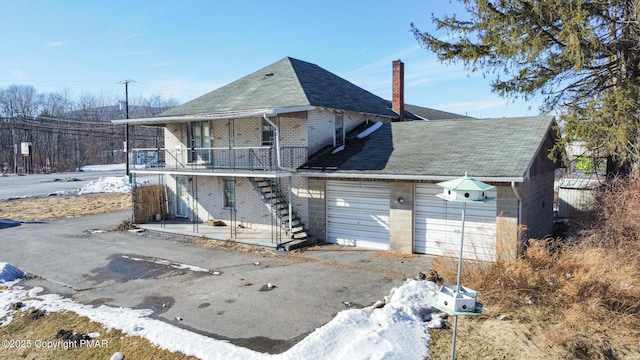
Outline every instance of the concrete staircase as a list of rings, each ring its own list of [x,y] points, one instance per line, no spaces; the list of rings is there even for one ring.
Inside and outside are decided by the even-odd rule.
[[[283,195],[274,179],[268,178],[255,177],[249,179],[256,190],[277,220],[278,225],[287,238],[282,243],[278,244],[278,248],[289,251],[313,245],[314,241],[309,237],[304,225],[300,219],[293,210],[289,213],[289,204],[286,197]]]

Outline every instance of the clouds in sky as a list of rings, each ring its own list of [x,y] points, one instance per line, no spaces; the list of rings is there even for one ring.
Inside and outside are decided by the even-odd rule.
[[[64,45],[64,42],[60,41],[51,41],[46,44],[47,49],[48,48],[55,48],[60,47]]]
[[[162,94],[164,98],[171,98],[176,99],[182,103],[189,101],[214,90],[224,85],[225,84],[208,81],[199,80],[181,76],[170,76],[152,80],[146,83],[138,83],[139,87],[150,89],[150,92]]]

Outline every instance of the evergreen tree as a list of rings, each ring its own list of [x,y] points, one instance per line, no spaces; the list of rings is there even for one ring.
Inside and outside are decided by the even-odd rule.
[[[459,0],[468,14],[462,19],[455,15],[431,16],[436,26],[436,33],[423,32],[412,23],[412,32],[422,45],[436,54],[441,62],[461,62],[471,71],[494,77],[491,89],[504,97],[526,100],[539,95],[543,98],[542,113],[558,112],[564,125],[564,135],[556,150],[573,141],[584,141],[587,149],[607,159],[607,171],[609,175],[628,174],[635,169],[640,161],[640,29],[638,0]]]

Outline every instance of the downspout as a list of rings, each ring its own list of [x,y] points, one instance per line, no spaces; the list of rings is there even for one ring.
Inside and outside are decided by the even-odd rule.
[[[295,173],[296,169],[286,167],[282,166],[281,158],[280,137],[279,127],[264,113],[263,116],[264,120],[268,122],[274,129],[274,135],[275,139],[276,151],[277,167],[283,170]],[[288,209],[289,219],[288,219],[289,237],[293,240],[292,227],[292,211],[293,213],[292,204],[292,181],[291,176],[289,176],[288,187]]]
[[[516,197],[518,202],[517,205],[518,211],[517,220],[517,224],[518,228],[520,227],[521,223],[522,213],[522,208],[521,203],[522,205],[522,200],[520,194],[519,194],[514,181],[511,181],[511,187]],[[520,243],[520,235],[519,235],[518,236],[518,243]],[[520,229],[517,229],[518,233],[519,234],[519,230]]]
[[[264,120],[268,122],[274,129],[275,135],[276,155],[277,163],[277,167],[280,169],[291,172],[295,172],[298,170],[291,168],[289,168],[282,166],[281,158],[280,137],[280,132],[278,126],[270,119],[269,118],[265,112],[263,115]]]

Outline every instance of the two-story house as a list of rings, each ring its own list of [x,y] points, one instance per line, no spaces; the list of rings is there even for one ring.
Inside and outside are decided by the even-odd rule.
[[[165,206],[170,218],[182,218],[194,223],[221,219],[231,229],[229,238],[234,238],[234,232],[249,229],[271,232],[271,243],[279,245],[311,237],[317,241],[396,251],[446,254],[460,224],[446,213],[449,205],[430,199],[432,183],[465,174],[457,163],[465,164],[470,174],[500,185],[496,193],[502,200],[478,211],[482,254],[468,253],[468,258],[495,259],[496,233],[507,231],[511,239],[514,254],[521,247],[518,228],[531,219],[535,235],[550,233],[553,216],[553,179],[546,185],[547,172],[554,167],[545,161],[548,147],[553,139],[551,118],[527,118],[511,121],[474,120],[458,115],[404,104],[403,65],[399,60],[393,62],[393,100],[385,100],[313,64],[288,57],[218,89],[154,117],[113,121],[133,126],[151,125],[164,127],[165,148],[155,150],[153,165],[132,169],[133,174],[159,174],[170,195]],[[497,133],[507,136],[519,129],[528,136],[515,137],[505,148],[489,142],[473,141],[470,151],[484,154],[483,160],[497,163],[480,164],[462,160],[450,154],[464,155],[448,149],[462,144],[447,141],[447,134],[468,131],[471,139]],[[537,190],[527,190],[548,202],[543,215],[523,218],[523,209],[531,206],[518,190],[532,188],[523,185],[533,179]],[[435,216],[443,234],[428,240],[432,233],[424,216]],[[505,173],[497,164],[509,162],[513,152],[525,151],[522,156],[512,159],[517,165],[508,167],[512,173]],[[133,149],[129,152],[132,158],[140,158],[136,154],[154,149]],[[427,183],[426,202],[418,199],[425,189]],[[532,176],[531,169],[539,169],[540,176]],[[462,141],[465,135],[460,133],[454,141]],[[507,209],[509,221],[501,222]],[[526,132],[523,127],[535,127]]]

